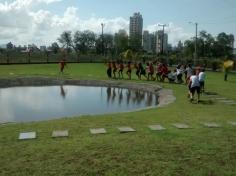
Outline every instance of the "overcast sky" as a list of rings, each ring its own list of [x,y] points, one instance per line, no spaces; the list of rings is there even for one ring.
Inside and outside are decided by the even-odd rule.
[[[105,23],[104,33],[114,33],[121,29],[129,30],[129,17],[135,12],[141,12],[144,22],[144,29],[153,32],[158,29],[158,24],[168,24],[167,30],[169,37],[169,43],[176,45],[179,40],[183,41],[192,37],[195,32],[195,25],[187,23],[190,21],[199,23],[199,30],[205,30],[211,34],[215,35],[221,32],[231,33],[236,36],[236,0],[150,0],[0,0],[0,44],[4,44],[11,41],[14,44],[21,45],[34,43],[38,45],[48,45],[56,41],[60,34],[66,30],[84,30],[89,29],[100,35],[101,31],[101,23]]]

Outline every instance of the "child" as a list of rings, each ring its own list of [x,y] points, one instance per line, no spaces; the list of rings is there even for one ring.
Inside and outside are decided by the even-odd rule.
[[[186,73],[186,84],[188,84],[189,80],[192,75],[193,70],[191,66],[191,64],[188,64],[187,68],[185,69]]]
[[[139,71],[139,77],[140,81],[141,79],[142,74],[145,78],[147,78],[145,69],[144,68],[141,62],[138,64],[139,69],[140,73]]]
[[[182,71],[181,65],[178,65],[176,69],[177,75],[177,83],[182,83],[183,82],[182,78],[182,74],[183,70]]]
[[[167,76],[168,74],[168,68],[166,64],[163,64],[161,74],[162,72],[161,78],[161,82],[164,82],[165,80],[165,78],[169,77]]]
[[[113,78],[116,79],[116,75],[117,69],[116,64],[113,60],[112,64],[113,72]]]
[[[124,66],[123,61],[120,61],[119,65],[119,69],[118,74],[119,74],[119,78],[122,78],[123,80],[123,72]]]
[[[194,71],[192,77],[191,75],[189,83],[190,95],[190,99],[191,103],[194,99],[195,90],[196,92],[197,90],[197,102],[199,102],[200,96],[200,85],[198,76],[196,75],[196,71]]]
[[[169,71],[168,76],[169,83],[174,83],[176,81],[177,75],[176,69],[175,68],[174,72]]]
[[[111,62],[108,62],[107,67],[107,74],[108,78],[112,78],[112,66]]]
[[[60,62],[60,73],[63,73],[64,69],[66,65],[66,63],[65,59],[62,59]]]
[[[140,77],[140,70],[137,63],[134,63],[134,67],[136,70],[136,74],[139,79]]]
[[[156,69],[156,79],[159,81],[161,81],[162,69],[162,63],[158,63]]]
[[[198,78],[199,76],[200,90],[202,92],[206,91],[205,90],[204,88],[205,82],[205,75],[206,77],[205,73],[205,69],[203,68],[201,72],[200,71]]]
[[[149,80],[151,76],[151,81],[152,80],[154,80],[153,73],[154,75],[154,68],[152,63],[150,62],[148,65],[148,76],[147,80]]]
[[[129,61],[127,65],[128,70],[127,70],[126,74],[127,74],[129,78],[127,79],[131,80],[131,74],[132,70],[131,66],[131,62]]]

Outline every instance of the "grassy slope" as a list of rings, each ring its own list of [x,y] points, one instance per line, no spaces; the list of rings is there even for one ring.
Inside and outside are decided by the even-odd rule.
[[[236,175],[236,128],[227,124],[226,120],[236,120],[236,109],[235,107],[218,103],[208,104],[190,104],[186,99],[186,87],[182,85],[177,85],[165,83],[160,86],[173,89],[174,93],[177,98],[176,102],[164,108],[154,109],[137,112],[77,118],[62,119],[51,121],[33,123],[19,124],[0,125],[0,175],[115,175],[220,175]],[[58,72],[58,65],[23,65],[13,66],[0,66],[0,77],[6,77],[27,76],[34,75],[57,76]],[[206,89],[218,93],[222,96],[236,99],[236,75],[229,75],[229,82],[223,82],[223,73],[207,73]],[[106,79],[104,64],[75,64],[69,66],[64,77],[68,78],[87,79]],[[17,141],[18,132],[36,130],[38,133],[38,139],[29,141]],[[51,131],[57,129],[70,129],[70,135],[69,139],[50,139]],[[202,127],[199,123],[204,121],[215,121],[223,124],[223,128],[215,129],[209,129]],[[116,126],[128,125],[138,130],[136,133],[128,134],[119,134],[116,128]],[[89,128],[105,127],[109,133],[105,135],[95,136],[89,135]],[[162,132],[152,132],[145,125],[160,123],[168,129]],[[174,122],[182,122],[190,124],[193,128],[189,130],[178,130],[170,125]],[[207,96],[203,97],[203,101],[207,102]]]

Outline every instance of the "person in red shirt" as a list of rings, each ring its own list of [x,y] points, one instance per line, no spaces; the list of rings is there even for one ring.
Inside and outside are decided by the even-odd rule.
[[[152,63],[150,62],[148,65],[148,76],[147,80],[150,80],[150,76],[152,81],[153,79],[154,81],[153,73],[154,75],[154,68]]]
[[[140,77],[140,72],[138,64],[136,62],[134,63],[134,67],[136,70],[136,74],[139,79]]]
[[[66,60],[64,59],[63,58],[60,62],[60,73],[64,73],[63,72],[66,65]]]
[[[168,68],[166,64],[163,64],[162,68],[162,72],[160,73],[162,73],[161,80],[163,82],[166,80],[164,79],[168,77]]]
[[[127,69],[128,68],[126,73],[128,76],[130,81],[131,79],[131,72],[132,74],[131,62],[129,61],[127,65]]]
[[[124,66],[123,61],[120,61],[119,65],[119,69],[118,74],[119,74],[119,78],[122,78],[123,80],[123,72]]]
[[[112,63],[113,74],[113,78],[116,79],[116,74],[117,70],[116,63],[114,60]]]
[[[156,79],[159,81],[161,81],[162,70],[162,66],[163,64],[162,63],[158,63],[156,69]]]
[[[107,67],[107,74],[108,78],[111,78],[112,76],[112,66],[111,62],[108,62]]]

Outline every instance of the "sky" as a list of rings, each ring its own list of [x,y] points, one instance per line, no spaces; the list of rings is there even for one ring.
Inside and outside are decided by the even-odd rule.
[[[73,32],[77,30],[91,30],[97,34],[101,34],[101,23],[105,23],[104,32],[113,34],[120,29],[125,29],[128,33],[129,27],[129,18],[136,12],[140,12],[143,17],[143,29],[152,32],[162,29],[157,24],[167,24],[166,31],[168,33],[169,43],[175,46],[180,40],[183,41],[195,36],[195,25],[188,22],[198,23],[198,31],[205,30],[215,36],[219,33],[223,32],[236,35],[236,0],[0,0],[0,45],[10,42],[16,45],[27,45],[33,43],[37,45],[49,45],[53,42],[57,42],[58,38],[63,31],[69,30]]]

